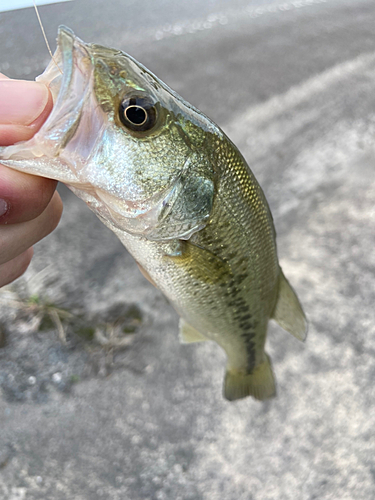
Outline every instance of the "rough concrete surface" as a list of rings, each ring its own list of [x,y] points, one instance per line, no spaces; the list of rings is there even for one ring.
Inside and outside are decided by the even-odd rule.
[[[178,318],[170,305],[141,275],[122,245],[68,189],[60,186],[66,209],[57,231],[37,245],[34,261],[25,276],[0,292],[2,330],[0,356],[0,498],[6,500],[98,500],[104,498],[116,500],[290,500],[369,500],[375,498],[375,311],[375,166],[375,4],[371,0],[219,1],[78,1],[39,8],[49,40],[53,41],[59,24],[69,25],[82,39],[118,47],[132,54],[187,99],[220,124],[242,151],[265,191],[274,214],[281,264],[299,295],[310,321],[309,339],[303,345],[275,325],[270,325],[268,345],[278,383],[278,398],[262,403],[249,399],[229,404],[220,395],[226,357],[216,344],[179,345],[177,334]],[[0,14],[0,71],[17,78],[34,78],[49,61],[32,9]]]

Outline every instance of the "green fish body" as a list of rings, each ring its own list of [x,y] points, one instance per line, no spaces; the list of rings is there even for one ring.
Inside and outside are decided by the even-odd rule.
[[[82,42],[68,28],[60,27],[58,45],[54,58],[63,69],[62,77],[52,61],[39,80],[49,86],[54,98],[54,109],[40,131],[30,141],[0,149],[0,161],[9,167],[59,180],[67,184],[119,238],[136,260],[143,274],[168,297],[180,316],[180,337],[183,342],[216,341],[228,356],[223,395],[230,401],[250,395],[260,400],[275,396],[275,384],[269,358],[264,350],[268,321],[273,318],[285,329],[302,341],[306,335],[306,320],[297,296],[284,276],[278,262],[273,219],[263,192],[237,148],[213,122],[185,101],[134,59],[120,51]]]

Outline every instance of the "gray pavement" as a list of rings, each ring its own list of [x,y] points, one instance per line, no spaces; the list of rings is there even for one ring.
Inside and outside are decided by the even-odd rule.
[[[303,346],[276,325],[270,325],[268,345],[278,383],[278,398],[263,404],[249,399],[230,404],[221,397],[225,357],[215,344],[180,345],[177,336],[178,318],[170,305],[140,274],[133,260],[119,242],[65,186],[59,188],[66,206],[59,229],[37,245],[35,258],[25,277],[0,292],[0,318],[7,343],[0,351],[0,498],[6,500],[113,500],[296,500],[370,500],[375,498],[375,275],[375,150],[375,4],[370,0],[220,1],[110,1],[84,0],[40,7],[48,38],[53,42],[59,24],[67,24],[83,39],[121,48],[140,60],[173,88],[217,122],[240,148],[264,189],[274,214],[281,264],[300,297],[310,321],[309,339]],[[15,78],[35,78],[49,59],[32,9],[0,14],[0,70]],[[74,316],[67,319],[60,313],[66,332],[58,331],[51,319],[60,307]],[[121,330],[113,324],[120,315]]]

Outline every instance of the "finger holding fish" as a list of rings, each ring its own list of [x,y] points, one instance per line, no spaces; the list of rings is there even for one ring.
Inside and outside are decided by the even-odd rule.
[[[57,181],[12,170],[0,164],[0,286],[10,283],[25,271],[30,262],[33,252],[29,247],[51,232],[56,226],[61,216],[62,204],[59,196],[55,191]],[[5,146],[15,142],[29,139],[41,128],[52,108],[52,97],[48,89],[41,83],[12,80],[1,74],[0,79],[0,145]]]
[[[16,257],[49,234],[55,229],[60,219],[62,211],[62,201],[56,191],[51,201],[39,216],[25,222],[2,225],[0,231],[0,264],[4,264]]]
[[[32,220],[39,216],[48,206],[54,194],[57,182],[53,180],[12,170],[0,164],[0,198],[4,203],[5,212],[0,218],[0,225],[9,224],[15,224]]]
[[[5,146],[30,139],[41,127],[46,120],[51,111],[53,104],[51,93],[45,85],[36,82],[10,79],[1,74],[0,77],[0,142],[1,146]]]

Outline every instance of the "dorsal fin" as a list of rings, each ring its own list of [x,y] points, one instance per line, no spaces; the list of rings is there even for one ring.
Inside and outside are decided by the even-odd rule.
[[[279,293],[278,298],[272,317],[282,328],[290,333],[299,340],[304,341],[307,335],[307,321],[301,305],[296,294],[284,275],[280,268],[279,287]]]

